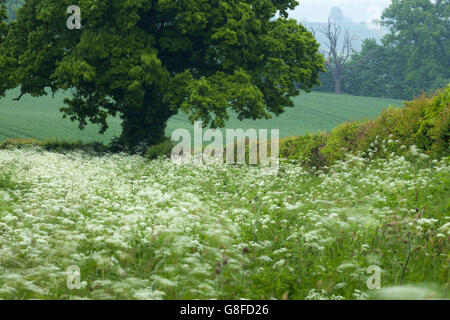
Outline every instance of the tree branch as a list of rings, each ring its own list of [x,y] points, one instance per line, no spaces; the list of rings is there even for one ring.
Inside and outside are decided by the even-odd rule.
[[[20,101],[20,99],[27,93],[22,92],[19,97],[18,97],[12,100],[15,101]]]

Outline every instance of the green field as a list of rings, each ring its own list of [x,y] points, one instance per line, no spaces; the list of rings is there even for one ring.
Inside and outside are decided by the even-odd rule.
[[[315,92],[308,94],[304,94],[294,99],[296,107],[290,108],[282,115],[269,120],[260,120],[256,121],[250,120],[240,121],[232,118],[227,124],[227,128],[234,129],[240,128],[271,129],[280,129],[280,137],[302,135],[308,132],[315,132],[321,130],[331,130],[344,121],[365,118],[374,118],[379,115],[380,111],[390,105],[402,106],[402,102],[398,100],[350,96]],[[5,98],[0,99],[0,141],[11,138],[28,138],[43,139],[56,138],[71,141],[79,141],[90,142],[95,141],[108,142],[114,137],[119,135],[121,130],[119,118],[113,118],[109,119],[110,128],[105,135],[98,135],[98,127],[92,125],[80,132],[77,123],[73,123],[66,119],[62,119],[62,114],[58,111],[63,105],[64,94],[58,94],[53,98],[49,96],[38,98],[34,98],[28,95],[23,97],[19,102],[12,100],[18,96],[18,89],[7,92]],[[174,129],[183,128],[191,130],[192,126],[184,114],[179,114],[169,121],[167,132],[168,136]]]

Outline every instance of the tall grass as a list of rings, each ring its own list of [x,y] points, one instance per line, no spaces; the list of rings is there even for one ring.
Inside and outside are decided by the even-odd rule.
[[[139,156],[109,155],[94,157],[86,153],[60,154],[30,149],[0,150],[1,163],[15,163],[14,174],[7,179],[17,185],[29,185],[26,189],[0,187],[0,298],[13,299],[263,299],[368,299],[372,297],[395,298],[406,294],[413,298],[448,298],[449,250],[450,224],[449,217],[450,159],[434,160],[413,148],[407,148],[408,155],[393,154],[386,158],[366,159],[350,155],[325,171],[309,170],[290,162],[282,162],[278,175],[266,175],[256,167],[215,165],[201,166],[172,164],[169,160],[149,161]],[[381,268],[381,291],[368,290],[368,268],[375,265]],[[80,289],[67,289],[69,266],[77,266],[81,269]]]

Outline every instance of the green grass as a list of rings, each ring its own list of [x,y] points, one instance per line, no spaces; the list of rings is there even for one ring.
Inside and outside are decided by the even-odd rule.
[[[303,135],[309,132],[328,131],[334,128],[339,124],[348,120],[355,120],[367,117],[374,118],[378,116],[382,109],[390,105],[402,106],[402,102],[398,100],[350,96],[346,95],[336,95],[328,93],[315,93],[304,94],[294,99],[296,107],[290,108],[282,115],[269,120],[260,120],[256,121],[250,120],[240,121],[235,118],[230,120],[227,124],[227,128],[234,129],[238,128],[273,129],[280,129],[280,137]],[[50,96],[35,98],[28,95],[23,97],[19,102],[11,100],[18,96],[18,89],[8,92],[5,98],[0,99],[0,141],[11,138],[23,138],[46,139],[56,138],[60,140],[91,142],[101,142],[108,143],[111,139],[121,134],[120,119],[114,117],[109,120],[110,128],[105,135],[98,135],[98,127],[93,125],[88,126],[85,130],[80,131],[77,124],[63,118],[59,110],[63,105],[64,94],[60,93],[53,98]],[[169,121],[167,132],[168,136],[174,129],[185,128],[193,132],[192,127],[185,114],[179,114]]]
[[[449,190],[450,166],[449,159],[433,160],[421,153],[393,154],[386,159],[364,159],[352,156],[330,168],[330,172],[308,171],[295,164],[283,161],[277,174],[267,175],[257,168],[245,166],[178,165],[166,160],[149,161],[139,156],[116,155],[92,156],[82,153],[57,154],[35,149],[0,150],[0,191],[0,299],[371,299],[440,299],[449,297],[449,257],[450,215]],[[381,268],[379,291],[367,287],[368,269],[373,266]],[[79,268],[81,275],[78,289],[70,290],[68,271],[73,265]]]
[[[99,142],[108,142],[112,138],[120,134],[120,119],[110,119],[111,128],[105,136],[98,135],[98,127],[92,125],[82,131],[78,128],[77,123],[73,123],[67,119],[62,119],[62,114],[58,111],[63,105],[64,94],[57,94],[53,99],[50,95],[45,97],[35,98],[28,95],[22,97],[19,102],[11,100],[18,96],[18,90],[11,90],[0,101],[0,141],[11,138],[32,138],[41,140],[55,138],[68,141]]]

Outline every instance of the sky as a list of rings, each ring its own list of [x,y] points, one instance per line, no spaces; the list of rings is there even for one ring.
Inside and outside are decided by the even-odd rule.
[[[346,17],[348,17],[355,22],[365,22],[373,27],[377,27],[373,23],[373,19],[379,19],[384,9],[388,7],[392,0],[299,0],[300,4],[291,14],[291,17],[300,21],[317,22],[327,22],[332,7],[336,6],[340,7]]]

